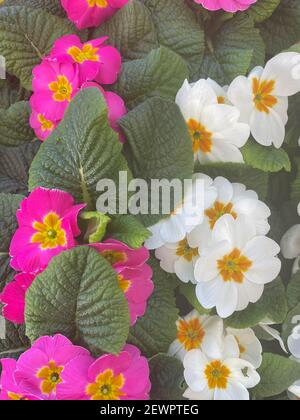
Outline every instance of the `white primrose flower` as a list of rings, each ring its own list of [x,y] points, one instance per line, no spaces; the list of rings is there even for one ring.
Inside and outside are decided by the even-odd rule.
[[[300,54],[292,52],[286,52],[277,55],[266,64],[265,68],[257,67],[249,74],[248,78],[244,76],[238,76],[231,84],[228,89],[228,97],[231,103],[239,109],[241,114],[240,122],[241,121],[250,125],[251,133],[256,141],[265,146],[269,146],[273,144],[276,148],[280,148],[285,138],[285,126],[288,120],[288,97],[295,94],[300,91],[300,78],[297,70],[300,60]]]
[[[180,317],[176,323],[177,329],[177,336],[175,341],[170,345],[169,354],[183,361],[184,358],[187,352],[194,349],[199,349],[212,358],[221,358],[221,351],[223,340],[223,334],[224,328],[222,319],[216,316],[201,315],[195,310],[194,310],[181,319]]]
[[[232,105],[229,100],[227,95],[228,87],[228,86],[221,87],[223,86],[221,86],[215,81],[213,79],[207,78],[207,81],[217,95],[217,100],[219,104],[225,104]]]
[[[239,149],[245,145],[250,135],[249,125],[239,122],[240,114],[238,109],[230,105],[218,103],[218,97],[211,85],[207,80],[202,79],[193,84],[189,84],[187,79],[177,94],[176,101],[186,121],[190,133],[195,159],[202,163],[213,162],[244,162],[243,156]]]
[[[197,177],[194,177],[192,187],[185,192],[183,203],[179,204],[171,215],[165,218],[155,225],[149,228],[152,235],[145,243],[145,245],[149,250],[153,250],[159,248],[168,243],[176,243],[184,240],[189,233],[198,225],[203,221],[204,215],[204,210],[210,207],[215,200],[217,195],[216,189],[212,185],[199,181]]]
[[[264,236],[257,236],[255,226],[244,217],[235,219],[230,215],[224,215],[216,222],[212,234],[212,244],[200,257],[196,264],[195,271],[195,277],[198,283],[196,287],[196,295],[201,305],[207,309],[216,308],[218,315],[223,318],[227,318],[235,312],[246,309],[249,303],[256,303],[262,296],[265,284],[269,283],[276,279],[281,269],[281,263],[277,256],[280,251],[278,244],[271,239]]]
[[[212,231],[219,218],[226,214],[230,215],[235,219],[240,216],[245,216],[248,221],[255,224],[257,235],[265,235],[270,231],[270,226],[268,222],[271,212],[268,206],[258,199],[257,193],[251,190],[246,190],[245,185],[238,183],[233,183],[222,177],[218,177],[214,180],[207,176],[202,174],[197,174],[194,176],[205,180],[207,186],[213,186],[217,191],[217,197],[212,206],[205,210],[203,223],[198,225],[190,234],[190,243],[192,247],[198,247],[205,237],[208,246],[212,235]]]
[[[240,358],[249,362],[253,365],[256,370],[261,366],[262,360],[262,350],[263,352],[262,346],[260,342],[256,336],[253,330],[249,328],[238,330],[240,329],[227,328],[226,330],[227,334],[234,336],[238,344],[240,352]]]
[[[194,400],[250,400],[248,389],[255,387],[260,381],[260,377],[252,365],[248,361],[240,359],[240,352],[238,344],[233,336],[228,336],[224,339],[224,343],[221,359],[210,358],[200,350],[191,350],[186,355],[183,362],[184,366],[184,375],[188,388],[184,393],[184,397]]]

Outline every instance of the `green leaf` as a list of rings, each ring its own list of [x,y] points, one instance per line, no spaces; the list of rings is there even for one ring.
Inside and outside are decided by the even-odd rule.
[[[288,389],[300,376],[300,364],[286,357],[284,357],[274,354],[267,353],[263,355],[263,361],[261,367],[257,370],[261,377],[261,381],[253,391],[256,398],[260,399],[272,397],[280,394]]]
[[[86,202],[92,211],[95,207],[95,203],[98,197],[97,192],[97,183],[102,179],[111,178],[118,186],[119,172],[127,169],[127,163],[122,154],[122,147],[117,135],[110,127],[107,116],[107,108],[102,94],[95,88],[89,88],[80,92],[71,103],[66,111],[64,119],[59,126],[42,145],[30,168],[29,186],[31,191],[38,186],[61,189],[68,192],[74,196],[78,202]]]
[[[174,277],[162,271],[157,260],[151,257],[150,264],[153,270],[153,280],[155,287],[154,291],[148,302],[147,309],[144,317],[138,319],[137,323],[131,328],[129,336],[129,342],[137,346],[147,357],[151,357],[159,353],[163,353],[167,352],[170,345],[175,339],[177,331],[176,324],[178,317],[178,310],[176,307],[174,291],[176,284]]]
[[[91,38],[96,38],[108,35],[110,44],[117,48],[120,52],[124,61],[140,59],[152,51],[151,50],[159,47],[156,30],[149,11],[139,0],[130,0],[128,4],[122,8],[110,19],[91,32]]]
[[[293,275],[288,285],[287,290],[287,295],[288,303],[290,308],[295,308],[293,307],[297,306],[300,301],[300,273],[299,271]]]
[[[30,345],[29,341],[25,335],[24,326],[18,326],[6,321],[5,324],[5,339],[0,339],[0,359],[5,358],[15,358],[17,359],[20,355],[22,353],[28,349]],[[1,365],[0,368],[1,371]]]
[[[242,153],[246,164],[254,168],[261,170],[265,172],[278,172],[283,169],[290,173],[291,170],[291,163],[288,155],[286,151],[282,149],[277,149],[272,146],[266,147],[261,145],[257,143],[252,139],[247,142],[247,143],[242,149]]]
[[[108,236],[112,238],[120,241],[126,244],[130,247],[136,249],[142,247],[144,243],[151,235],[150,231],[144,227],[140,221],[135,217],[131,215],[124,215],[112,219],[111,223],[108,229]]]
[[[184,379],[182,362],[175,358],[164,354],[158,354],[149,360],[150,371],[150,380],[152,385],[151,392],[151,400],[168,400],[166,401],[184,400],[183,395],[187,387]]]
[[[53,14],[64,17],[65,16],[65,12],[61,5],[61,1],[59,0],[26,0],[26,7],[29,7],[35,9],[42,9]],[[5,0],[1,6],[0,7],[13,6],[23,6],[24,4],[24,0]]]
[[[9,146],[16,146],[31,141],[35,138],[35,134],[30,126],[29,121],[31,110],[28,102],[22,101],[14,104],[6,110],[1,110],[0,117],[0,145]]]
[[[300,2],[297,0],[282,0],[280,4],[272,16],[262,24],[259,27],[266,46],[267,53],[272,57],[282,51],[287,49],[298,41],[300,37]]]
[[[187,128],[187,126],[179,109],[175,103],[166,99],[156,98],[152,98],[139,106],[125,116],[120,123],[125,132],[127,138],[126,149],[129,164],[135,178],[147,180],[149,187],[153,179],[160,180],[165,179],[171,181],[175,179],[183,180],[192,178],[194,161],[191,141]],[[161,217],[161,215],[156,215],[149,214],[140,216],[142,221],[145,226],[150,226],[157,222]]]
[[[267,320],[275,324],[279,324],[283,322],[287,313],[287,303],[285,295],[285,289],[282,280],[278,279],[265,286],[264,294],[258,302],[254,304],[249,304],[248,308],[243,311],[234,313],[233,315],[226,320],[226,325],[234,328],[241,329],[254,327],[261,322]]]
[[[158,40],[160,44],[172,50],[183,58],[188,63],[191,79],[196,75],[201,64],[205,47],[204,33],[200,25],[192,11],[187,6],[184,0],[143,0],[150,11],[158,34]]]
[[[176,54],[162,46],[161,48],[154,50],[144,58],[128,62],[124,64],[122,73],[117,83],[114,88],[117,92],[126,102],[127,108],[132,109],[149,98],[158,96],[168,98],[175,100],[176,95],[185,80],[188,76],[188,71],[185,62]]]
[[[300,97],[300,93],[289,98],[288,121],[286,128],[285,143],[294,148],[298,150],[299,146],[300,132],[300,121],[299,117]],[[300,48],[299,51],[300,53]]]
[[[40,146],[40,142],[38,141],[33,142],[16,147],[10,147],[0,146],[0,191],[7,193],[28,194],[28,174],[30,165]]]
[[[251,189],[257,192],[261,200],[266,200],[268,194],[269,178],[269,174],[265,172],[252,168],[247,165],[243,164],[225,163],[215,163],[217,164],[202,165],[198,165],[197,168],[198,171],[206,174],[213,178],[219,176],[223,176],[228,179],[232,182],[237,182],[246,185],[247,189]]]
[[[74,28],[70,22],[40,9],[32,9],[27,7],[17,6],[12,7],[4,7],[0,9],[0,54],[4,56],[6,60],[7,71],[19,78],[24,88],[31,90],[32,72],[33,68],[40,63],[42,58],[47,55],[52,47],[55,40],[67,34],[74,32]]]
[[[193,308],[197,310],[199,314],[207,314],[211,313],[211,310],[208,310],[202,307],[202,306],[199,302],[196,296],[196,292],[195,291],[196,287],[194,284],[190,283],[185,284],[185,283],[180,282],[179,288],[179,292],[184,296]]]
[[[258,2],[254,4],[249,8],[247,12],[253,19],[256,23],[258,23],[262,22],[270,17],[273,13],[280,3],[280,0],[259,0]]]
[[[206,32],[206,42],[207,46],[205,55],[201,66],[197,74],[198,78],[202,77],[204,78],[209,77],[221,84],[229,84],[237,76],[246,74],[249,69],[253,64],[255,59],[256,64],[262,64],[264,57],[264,50],[262,41],[258,29],[254,28],[253,20],[245,14],[239,14],[227,21],[219,28],[212,23],[209,26],[213,33]]]
[[[129,327],[129,314],[127,300],[118,285],[116,273],[107,261],[93,249],[89,247],[78,247],[61,254],[53,259],[46,270],[38,276],[26,294],[26,307],[25,311],[26,327],[26,333],[31,341],[43,335],[52,335],[58,332],[90,349],[96,356],[102,351],[115,354],[119,353],[124,346],[128,335]]]
[[[7,109],[12,105],[17,102],[30,99],[31,92],[27,91],[21,87],[19,82],[16,78],[12,77],[8,77],[8,78],[4,80],[0,80],[0,108]]]
[[[94,243],[101,242],[105,235],[107,227],[111,220],[108,216],[99,212],[95,211],[84,211],[80,213],[80,218],[88,222],[88,224],[84,239],[90,243]]]
[[[295,207],[296,207],[300,200],[300,158],[298,157],[297,156],[294,160],[294,167],[295,177],[292,181],[290,186],[291,190],[291,199],[295,201]]]

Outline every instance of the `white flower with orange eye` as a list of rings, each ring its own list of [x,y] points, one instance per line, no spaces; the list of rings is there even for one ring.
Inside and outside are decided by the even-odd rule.
[[[251,190],[246,190],[245,185],[237,183],[232,183],[225,178],[221,177],[217,177],[214,181],[208,176],[201,174],[195,174],[200,179],[204,179],[208,186],[213,186],[217,191],[217,197],[212,206],[206,209],[203,223],[198,225],[190,234],[190,243],[192,247],[200,246],[201,241],[206,237],[206,244],[209,245],[210,240],[215,223],[225,214],[229,214],[235,219],[240,216],[245,216],[250,223],[254,223],[256,228],[257,235],[265,235],[270,231],[270,226],[268,222],[271,212],[268,206],[258,199],[257,193]]]
[[[263,352],[262,346],[260,342],[256,336],[253,330],[249,328],[238,330],[240,329],[227,328],[226,330],[227,334],[234,336],[238,344],[240,352],[240,358],[247,361],[253,365],[256,370],[261,366],[262,360],[262,350]]]
[[[255,226],[244,217],[235,219],[230,215],[224,215],[216,222],[212,234],[212,245],[206,249],[197,262],[195,268],[195,277],[198,283],[196,287],[196,295],[201,305],[208,310],[216,307],[218,315],[223,318],[227,318],[235,312],[246,309],[250,302],[255,304],[261,297],[264,290],[264,285],[276,279],[281,269],[281,263],[277,256],[281,250],[276,242],[264,236],[256,236]]]
[[[228,91],[228,97],[231,103],[239,109],[241,114],[240,121],[250,124],[251,132],[255,140],[259,143],[265,146],[269,146],[273,144],[276,148],[280,148],[285,138],[285,126],[288,120],[288,97],[295,94],[300,91],[300,78],[296,68],[299,66],[300,54],[289,52],[279,54],[273,58],[266,64],[265,68],[259,67],[254,68],[248,77],[242,76],[237,77],[230,85]]]
[[[182,361],[188,351],[195,349],[199,349],[212,358],[220,358],[223,339],[224,328],[222,319],[216,316],[201,315],[195,310],[194,310],[181,319],[180,317],[176,323],[177,327],[177,334],[176,339],[170,346],[168,353]]]
[[[192,187],[185,191],[183,203],[177,206],[173,213],[169,216],[163,219],[158,223],[149,228],[152,235],[145,243],[146,248],[150,250],[157,249],[168,243],[176,243],[185,239],[187,234],[188,234],[198,225],[203,222],[204,210],[210,207],[215,200],[217,195],[216,189],[211,185],[195,177],[193,179]]]
[[[217,162],[233,162],[244,163],[243,157],[239,149],[244,146],[248,139],[250,134],[249,125],[239,122],[240,114],[238,109],[230,105],[218,103],[218,96],[207,80],[202,79],[191,85],[186,80],[177,94],[176,101],[184,117],[188,127],[192,143],[195,160],[199,160],[200,163]]]
[[[184,376],[188,387],[183,396],[192,400],[250,400],[248,389],[253,388],[260,382],[260,377],[252,365],[247,361],[239,358],[240,351],[237,342],[233,336],[227,336],[224,340],[224,346],[222,350],[222,357],[218,359],[208,357],[207,355],[200,350],[192,350],[187,353],[183,361],[184,367]]]

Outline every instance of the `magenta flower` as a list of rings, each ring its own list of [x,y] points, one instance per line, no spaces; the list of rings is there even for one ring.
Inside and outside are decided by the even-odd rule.
[[[25,303],[25,299],[26,293],[29,288],[37,275],[32,274],[22,273],[15,276],[14,280],[8,284],[0,295],[0,303],[4,304],[2,311],[3,317],[12,322],[16,324],[22,324],[26,321],[24,319]]]
[[[74,238],[80,235],[80,231],[78,227],[77,220],[78,213],[85,207],[85,204],[74,205],[74,200],[72,196],[66,192],[41,188],[37,188],[26,198],[21,203],[20,208],[16,214],[19,226],[15,234],[12,239],[10,247],[11,265],[15,270],[30,273],[35,273],[46,268],[51,259],[65,250],[72,248],[75,244]]]
[[[63,381],[57,389],[57,399],[64,400],[144,400],[148,399],[151,386],[149,378],[149,368],[147,359],[141,356],[139,349],[131,345],[126,345],[123,351],[117,356],[107,354],[99,358],[95,361],[90,357],[78,357],[72,360],[66,367],[61,375]]]
[[[153,292],[154,288],[153,282],[151,280],[153,272],[149,265],[145,264],[135,268],[122,268],[116,269],[118,276],[118,280],[119,286],[124,293],[126,298],[128,302],[129,308],[131,325],[135,325],[137,318],[142,316],[145,314],[147,306],[147,301]]]
[[[73,345],[68,339],[58,333],[53,337],[43,336],[35,342],[30,349],[21,355],[17,363],[14,377],[19,389],[26,393],[35,395],[42,399],[55,399],[58,386],[62,383],[62,375],[67,364],[79,356],[84,357],[89,356],[89,352],[85,349],[81,347]]]
[[[95,26],[98,26],[107,20],[117,12],[117,10],[121,8],[128,3],[128,0],[61,0],[62,5],[66,11],[69,19],[74,22],[79,29],[82,29]]]
[[[13,359],[1,359],[2,369],[0,384],[0,400],[39,400],[40,398],[34,395],[23,392],[17,384],[14,377],[17,362]]]
[[[30,99],[30,104],[33,111],[44,116],[46,120],[52,122],[62,120],[65,111],[71,100],[78,91],[79,85],[78,66],[68,62],[61,63],[45,58],[40,65],[36,66],[33,70],[33,80],[32,85],[34,93]]]
[[[52,121],[46,118],[44,113],[40,113],[33,110],[31,114],[30,121],[30,125],[33,129],[36,135],[40,140],[44,141],[54,130],[57,126],[59,122],[55,121]]]
[[[239,11],[244,11],[248,9],[252,4],[256,3],[257,0],[193,0],[197,3],[200,4],[205,8],[211,11],[214,11],[222,9],[224,11],[233,13]]]
[[[106,92],[101,86],[94,82],[86,82],[82,87],[82,89],[90,88],[91,87],[95,87],[99,89],[104,96],[108,109],[108,116],[111,128],[119,134],[119,138],[121,143],[125,143],[125,137],[123,132],[118,123],[119,120],[125,115],[126,115],[127,111],[125,104],[122,98],[113,92]]]

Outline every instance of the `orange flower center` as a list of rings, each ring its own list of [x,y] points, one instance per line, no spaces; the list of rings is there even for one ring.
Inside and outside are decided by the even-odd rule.
[[[130,280],[126,280],[123,276],[119,274],[117,277],[118,281],[119,288],[125,293],[129,290],[131,286],[131,282]]]
[[[95,383],[89,383],[86,389],[86,394],[93,400],[120,400],[120,396],[121,398],[127,395],[121,391],[125,383],[124,376],[121,374],[114,376],[113,371],[108,369],[102,373],[97,376]]]
[[[218,260],[217,264],[220,274],[225,282],[233,281],[240,284],[244,282],[244,274],[252,267],[252,262],[246,257],[242,255],[240,249],[235,249],[229,254],[224,256],[222,260]]]
[[[114,264],[122,262],[120,263],[126,262],[127,258],[125,253],[113,250],[105,250],[100,253],[100,255],[108,261],[111,265],[116,265]]]
[[[39,243],[42,250],[53,249],[59,246],[65,246],[67,242],[65,230],[61,228],[61,220],[57,214],[53,213],[49,213],[49,214],[45,216],[42,223],[38,222],[33,222],[33,228],[38,232],[33,235],[31,239],[31,243]]]
[[[225,104],[225,97],[223,96],[218,96],[217,101],[218,99],[218,104]]]
[[[66,101],[70,102],[71,100],[71,95],[73,90],[71,85],[67,78],[63,75],[59,75],[58,77],[57,75],[57,80],[52,82],[49,84],[49,88],[53,93],[53,99],[58,102],[62,102]]]
[[[260,82],[257,78],[253,78],[252,84],[253,96],[254,103],[258,111],[263,112],[269,114],[271,108],[275,106],[278,102],[276,97],[270,94],[274,91],[275,84],[274,80]]]
[[[55,392],[56,390],[57,385],[62,382],[61,376],[60,376],[64,368],[63,366],[57,366],[55,362],[54,361],[50,361],[48,365],[43,367],[37,372],[36,377],[43,380],[40,385],[42,393],[50,396],[51,392]]]
[[[108,1],[106,0],[86,0],[89,7],[93,7],[95,6],[100,8],[104,8],[108,7]]]
[[[22,394],[18,394],[11,392],[7,392],[7,394],[11,401],[12,400],[17,400],[19,401],[24,400],[28,400],[28,398],[25,398]]]
[[[187,321],[183,320],[179,320],[177,326],[178,331],[177,336],[178,341],[183,345],[186,351],[190,351],[190,350],[199,348],[202,343],[205,336],[205,331],[198,318]]]
[[[187,124],[192,141],[193,149],[194,153],[196,153],[200,151],[203,153],[210,153],[212,149],[212,133],[206,130],[206,128],[194,119],[190,119]]]
[[[80,64],[84,63],[86,61],[90,61],[97,62],[99,61],[99,57],[96,53],[98,52],[99,48],[93,48],[92,44],[85,44],[82,49],[81,49],[76,46],[69,48],[68,53],[73,59],[76,62]]]
[[[199,253],[197,248],[191,248],[189,245],[187,240],[185,239],[178,243],[178,246],[176,251],[176,255],[180,257],[183,257],[186,261],[191,262],[192,262],[193,258],[199,256]]]
[[[42,114],[38,114],[37,118],[41,125],[41,128],[43,132],[48,131],[53,131],[54,127],[54,123],[53,125],[52,121],[46,119]]]
[[[215,225],[219,218],[221,218],[223,215],[228,214],[232,216],[235,220],[237,218],[237,214],[232,210],[233,208],[233,204],[231,203],[224,204],[224,203],[217,201],[216,201],[213,206],[209,209],[205,211],[205,215],[209,218],[209,221],[211,229],[213,229]]]
[[[214,361],[208,365],[207,366],[205,371],[205,375],[207,379],[209,389],[226,389],[227,387],[228,381],[229,375],[230,377],[231,372],[228,368],[219,361],[217,360],[218,361]]]

